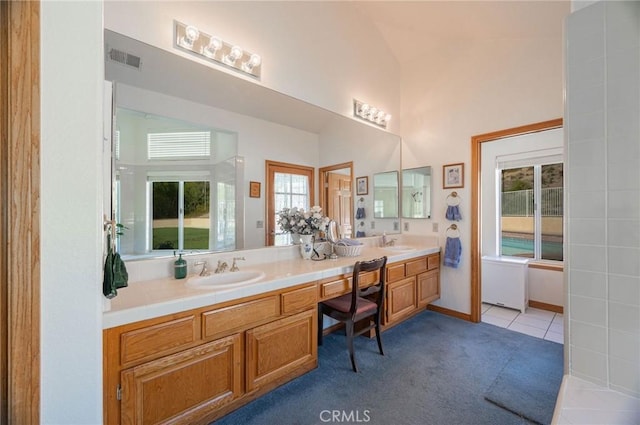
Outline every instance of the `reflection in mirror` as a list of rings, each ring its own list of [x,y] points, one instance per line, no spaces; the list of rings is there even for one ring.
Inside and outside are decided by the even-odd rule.
[[[114,213],[117,222],[126,228],[118,239],[118,248],[123,257],[171,254],[175,251],[223,251],[236,249],[236,190],[237,134],[213,129],[179,120],[116,107],[115,151],[114,155],[115,173]]]
[[[253,249],[265,246],[269,215],[265,194],[259,198],[244,197],[250,181],[261,182],[266,189],[266,160],[275,160],[318,169],[348,162],[352,164],[351,175],[371,176],[381,170],[400,169],[400,138],[394,134],[291,97],[202,63],[177,51],[156,47],[105,29],[105,48],[107,52],[114,50],[139,57],[144,67],[132,68],[106,55],[105,66],[105,78],[116,85],[115,101],[117,106],[151,115],[168,117],[217,131],[217,137],[224,133],[237,140],[236,153],[242,160],[236,161],[235,249]],[[150,220],[136,212],[148,203],[144,197],[128,198],[122,195],[135,189],[119,179],[122,212],[136,210],[135,216],[125,214],[115,219],[135,226],[125,232],[122,242],[130,245],[131,252],[148,252],[143,258],[171,254],[168,249],[152,251]],[[366,219],[353,223],[355,208],[351,200],[353,235],[358,229],[368,236],[385,231],[389,233],[398,232],[397,222],[375,219],[373,215],[373,193],[365,197]],[[317,200],[320,195],[320,188],[314,184],[310,191]],[[215,232],[219,225],[211,220],[209,232]],[[210,242],[211,251],[217,250],[217,240]],[[222,249],[233,249],[224,241]],[[210,186],[210,195],[214,196],[214,187]],[[215,214],[215,208],[210,208],[210,214]]]
[[[319,173],[319,179],[320,205],[326,215],[336,222],[341,237],[353,237],[353,230],[352,221],[354,216],[353,211],[352,186],[352,175],[353,163],[349,162],[320,168]]]
[[[374,218],[398,218],[398,171],[389,171],[391,172],[378,173],[373,175],[374,209]]]
[[[402,170],[402,218],[430,218],[431,210],[431,167],[421,167],[417,168]]]

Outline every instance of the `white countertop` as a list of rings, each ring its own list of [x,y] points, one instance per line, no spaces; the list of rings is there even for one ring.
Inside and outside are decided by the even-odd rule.
[[[210,289],[199,289],[187,287],[185,283],[187,279],[161,278],[131,282],[128,287],[118,290],[118,296],[110,301],[110,310],[103,313],[103,328],[105,329],[188,310],[255,295],[300,284],[352,272],[354,262],[368,260],[384,256],[388,256],[388,264],[439,252],[440,247],[433,244],[425,245],[412,245],[413,251],[395,251],[381,247],[365,246],[358,257],[340,257],[335,260],[312,261],[298,258],[252,264],[239,264],[241,270],[259,270],[265,273],[265,277],[258,281],[230,288]]]

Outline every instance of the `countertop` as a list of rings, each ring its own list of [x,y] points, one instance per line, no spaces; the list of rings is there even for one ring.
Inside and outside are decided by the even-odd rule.
[[[439,252],[441,247],[433,245],[427,246],[421,245],[411,245],[412,250],[398,251],[382,247],[365,246],[358,257],[340,257],[335,260],[314,261],[297,258],[252,264],[240,265],[240,270],[259,270],[265,273],[265,277],[258,281],[230,288],[210,289],[191,288],[185,285],[187,279],[162,278],[130,282],[128,287],[118,290],[118,296],[110,301],[110,310],[103,313],[103,328],[106,329],[135,322],[251,296],[304,283],[352,272],[354,263],[381,257],[387,255],[388,264]]]

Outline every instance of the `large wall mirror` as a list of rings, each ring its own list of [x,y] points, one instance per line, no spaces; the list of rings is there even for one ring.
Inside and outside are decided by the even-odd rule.
[[[388,172],[376,173],[373,177],[374,205],[374,218],[398,218],[398,203],[399,199],[398,188],[398,171],[390,171]]]
[[[431,214],[431,166],[422,167],[402,170],[402,218],[430,218]]]
[[[266,218],[265,161],[279,161],[314,168],[318,182],[318,169],[351,162],[353,176],[373,176],[382,170],[400,170],[400,140],[398,136],[274,91],[259,84],[216,69],[182,53],[150,45],[106,29],[105,34],[105,78],[115,85],[115,109],[119,115],[126,110],[139,121],[136,137],[140,146],[126,148],[124,125],[127,118],[116,117],[116,132],[120,131],[121,152],[113,152],[118,167],[135,167],[137,177],[127,176],[127,170],[118,168],[114,174],[114,187],[118,187],[113,203],[116,219],[128,228],[121,242],[122,254],[126,260],[173,255],[174,248],[197,252],[259,248],[264,246],[268,229]],[[208,159],[185,153],[161,161],[148,159],[149,134],[178,132],[208,133],[211,155]],[[164,183],[164,188],[178,204],[188,202],[184,193],[199,193],[195,210],[177,207],[176,214],[163,212],[163,225],[170,226],[172,237],[153,238],[155,231],[153,197],[157,182]],[[398,231],[392,222],[374,217],[374,196],[371,190],[364,198],[368,217],[358,221],[365,226],[365,236]],[[196,246],[185,240],[186,227],[196,222],[204,235]],[[249,182],[262,182],[260,197],[249,197]],[[126,157],[126,149],[136,150],[136,157]],[[313,189],[316,200],[320,198],[317,185]],[[354,205],[341,211],[356,212]],[[139,67],[131,65],[138,57]]]

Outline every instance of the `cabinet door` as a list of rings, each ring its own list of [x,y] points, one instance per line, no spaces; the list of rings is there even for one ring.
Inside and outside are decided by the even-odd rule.
[[[297,370],[304,371],[309,370],[317,366],[317,308],[313,309],[260,326],[246,332],[247,368],[247,391],[251,391],[259,387],[289,375],[293,378]]]
[[[440,298],[440,293],[439,270],[438,269],[420,274],[417,278],[418,304],[421,307],[425,306],[435,300]]]
[[[417,308],[416,291],[416,282],[415,277],[411,277],[392,283],[387,286],[387,323],[393,322],[411,313]]]
[[[204,418],[218,408],[242,395],[242,339],[238,333],[224,338],[126,370],[121,373],[122,397],[121,423],[141,425],[152,424],[188,424]]]

